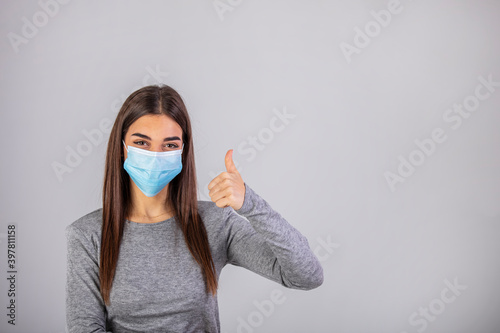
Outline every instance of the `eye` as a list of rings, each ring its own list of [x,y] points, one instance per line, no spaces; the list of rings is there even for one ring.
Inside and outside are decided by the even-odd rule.
[[[170,143],[165,145],[167,146],[166,147],[174,149],[179,147],[177,146],[179,145]]]
[[[139,145],[145,145],[146,143],[146,142],[141,140],[139,141],[135,141],[134,144]]]

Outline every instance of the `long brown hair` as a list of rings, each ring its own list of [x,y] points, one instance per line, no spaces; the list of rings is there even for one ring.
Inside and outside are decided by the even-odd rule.
[[[173,88],[163,84],[147,86],[135,91],[126,99],[117,116],[109,138],[106,157],[103,190],[102,230],[99,274],[101,295],[106,305],[110,305],[110,294],[115,273],[126,216],[128,215],[131,204],[129,176],[123,168],[124,158],[122,142],[131,124],[144,115],[167,115],[177,122],[182,129],[184,146],[182,156],[182,170],[169,184],[168,192],[165,204],[172,207],[174,211],[175,220],[183,233],[185,241],[192,255],[201,268],[205,279],[206,288],[215,296],[217,289],[217,281],[215,268],[209,246],[206,230],[198,211],[197,198],[197,185],[190,118],[182,98]]]

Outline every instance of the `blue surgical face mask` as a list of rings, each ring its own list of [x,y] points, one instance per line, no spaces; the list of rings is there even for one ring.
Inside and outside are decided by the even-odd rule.
[[[182,168],[182,154],[184,143],[180,150],[160,152],[154,152],[131,146],[126,146],[124,141],[122,140],[127,150],[127,158],[124,163],[124,168],[141,191],[148,197],[152,197],[159,193],[171,180],[181,172]]]

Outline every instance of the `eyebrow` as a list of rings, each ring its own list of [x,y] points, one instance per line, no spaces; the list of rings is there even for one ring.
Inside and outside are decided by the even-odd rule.
[[[135,133],[131,135],[133,136],[137,136],[148,140],[152,140],[151,138],[146,135],[139,133]],[[171,137],[167,137],[163,139],[163,142],[167,141],[178,140],[180,141],[181,139],[177,136],[173,136]]]

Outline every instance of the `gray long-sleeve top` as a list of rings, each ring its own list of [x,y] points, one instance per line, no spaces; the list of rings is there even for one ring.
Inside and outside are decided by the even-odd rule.
[[[111,305],[105,306],[99,290],[99,267],[102,215],[102,209],[98,209],[82,217],[66,227],[67,251],[66,314],[68,333],[111,332],[220,332],[220,327],[217,298],[206,291],[201,269],[188,250],[181,231],[176,225],[173,217],[157,223],[139,223],[126,220],[115,276],[110,295]],[[198,210],[206,228],[210,247],[218,278],[223,267],[228,263],[245,268],[289,288],[307,290],[320,286],[323,282],[323,269],[310,248],[307,239],[291,225],[262,198],[245,183],[246,190],[243,206],[237,211],[230,207],[220,208],[210,201],[198,201]]]

